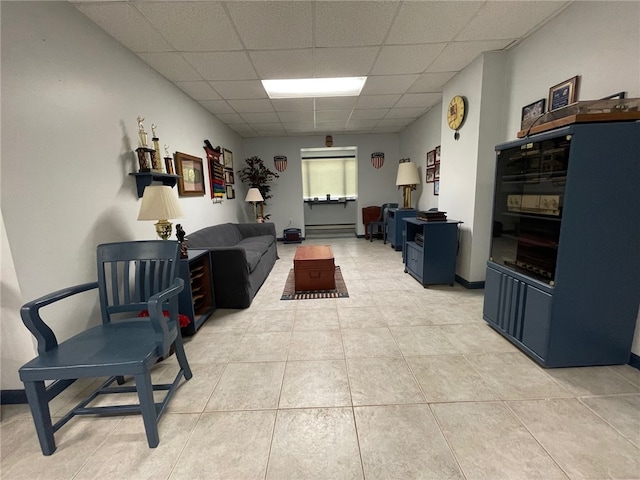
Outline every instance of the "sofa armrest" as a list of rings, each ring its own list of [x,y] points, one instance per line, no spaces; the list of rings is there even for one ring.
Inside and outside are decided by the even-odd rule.
[[[268,235],[273,235],[275,241],[276,237],[275,223],[238,223],[236,225],[239,231],[243,238],[255,236]]]

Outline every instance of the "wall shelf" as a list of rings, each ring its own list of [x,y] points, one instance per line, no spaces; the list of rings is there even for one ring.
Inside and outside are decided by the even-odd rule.
[[[143,195],[144,189],[154,181],[160,182],[164,185],[167,185],[173,187],[176,185],[179,175],[174,175],[156,172],[139,172],[137,173],[130,173],[131,176],[135,176],[138,196],[140,199]]]

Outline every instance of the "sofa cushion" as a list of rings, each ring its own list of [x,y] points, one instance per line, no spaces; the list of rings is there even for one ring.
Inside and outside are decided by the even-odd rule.
[[[270,246],[275,242],[275,238],[271,235],[260,235],[262,236],[248,237],[238,242],[237,247],[241,248],[245,250],[249,271],[253,272],[260,260],[263,254],[267,252]]]
[[[187,236],[187,243],[189,248],[206,248],[215,247],[234,246],[243,239],[236,225],[231,223],[227,223],[204,228]]]

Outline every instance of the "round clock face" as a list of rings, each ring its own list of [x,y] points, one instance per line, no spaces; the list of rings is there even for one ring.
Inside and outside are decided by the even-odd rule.
[[[458,130],[461,126],[465,119],[466,113],[466,103],[464,97],[460,96],[454,96],[451,100],[448,107],[447,114],[447,122],[449,127],[454,130]]]

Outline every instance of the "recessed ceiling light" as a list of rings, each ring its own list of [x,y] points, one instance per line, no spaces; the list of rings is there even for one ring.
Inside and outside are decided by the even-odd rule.
[[[291,98],[325,97],[344,96],[355,96],[359,95],[366,81],[367,77],[342,77],[338,78],[323,78],[268,80],[262,80],[262,83],[270,99]]]

